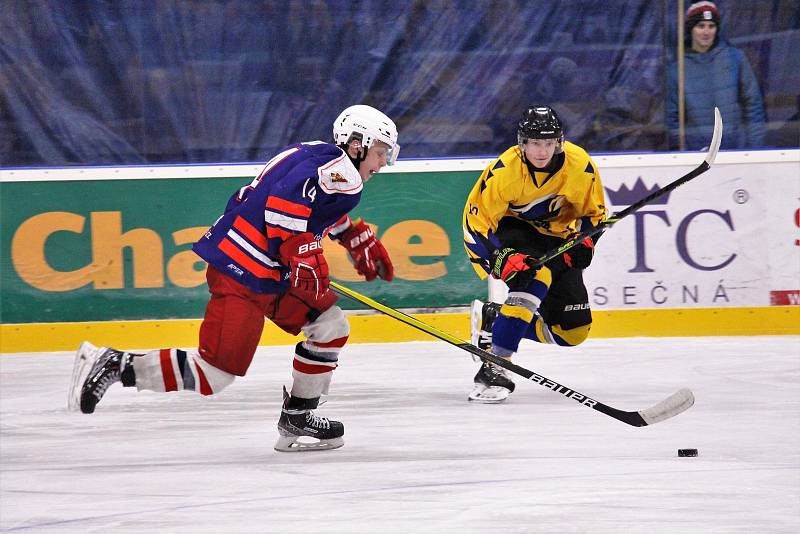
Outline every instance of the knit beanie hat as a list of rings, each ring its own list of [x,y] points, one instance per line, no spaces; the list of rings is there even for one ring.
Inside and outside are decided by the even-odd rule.
[[[715,23],[719,30],[720,22],[720,14],[716,5],[710,1],[702,1],[692,3],[687,10],[685,19],[686,33],[690,33],[694,26],[701,21],[711,21]]]

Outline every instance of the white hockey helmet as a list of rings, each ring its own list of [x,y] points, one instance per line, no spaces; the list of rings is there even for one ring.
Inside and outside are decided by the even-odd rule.
[[[390,118],[380,111],[370,106],[364,105],[354,105],[345,109],[333,123],[333,137],[336,145],[346,145],[353,139],[359,139],[364,147],[370,148],[376,140],[384,143],[389,146],[387,161],[388,165],[392,165],[396,160],[401,146],[397,143],[398,135],[396,125]]]

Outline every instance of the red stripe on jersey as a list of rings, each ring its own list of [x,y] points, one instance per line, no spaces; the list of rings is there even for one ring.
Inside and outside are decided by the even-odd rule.
[[[164,383],[165,387],[165,391],[177,391],[177,384],[174,372],[174,368],[172,362],[171,349],[160,349],[160,359]]]
[[[301,217],[307,219],[311,214],[311,208],[303,205],[292,202],[276,197],[271,196],[267,198],[266,207],[278,210],[285,213]]]
[[[296,357],[293,361],[293,368],[298,371],[307,374],[320,374],[328,372],[332,372],[336,366],[327,366],[310,364],[300,361]]]
[[[279,271],[264,266],[258,263],[243,252],[232,242],[229,239],[225,238],[219,243],[218,248],[258,278],[269,278],[278,281],[281,279]]]
[[[264,251],[266,251],[268,247],[265,235],[240,216],[237,216],[233,223],[233,227],[238,230],[256,246]]]
[[[200,385],[200,393],[205,396],[212,395],[213,392],[207,379],[206,378],[204,373],[197,363],[195,361],[195,368],[197,373],[198,381]]]
[[[266,228],[266,234],[268,239],[278,238],[284,241],[288,240],[297,235],[291,232],[275,226],[267,225]]]
[[[344,346],[348,340],[348,336],[343,336],[345,337],[338,338],[331,341],[322,343],[320,342],[312,342],[306,341],[309,343],[317,347],[324,348],[329,348],[333,347],[336,348],[340,348]]]

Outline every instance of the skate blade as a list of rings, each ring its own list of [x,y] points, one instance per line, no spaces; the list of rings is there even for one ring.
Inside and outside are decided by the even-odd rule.
[[[67,410],[75,412],[80,411],[80,401],[82,386],[97,359],[99,353],[99,349],[87,341],[84,341],[76,352],[70,386],[68,394]]]
[[[476,384],[467,399],[471,402],[490,404],[495,404],[504,402],[509,396],[511,392],[508,388],[497,386],[490,386],[488,387],[482,384]]]
[[[320,440],[306,436],[280,435],[274,447],[277,452],[302,452],[328,450],[336,449],[343,446],[344,442],[342,437]]]

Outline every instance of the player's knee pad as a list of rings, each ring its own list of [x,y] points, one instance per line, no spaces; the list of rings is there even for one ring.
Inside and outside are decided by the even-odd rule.
[[[558,325],[554,325],[551,330],[556,343],[563,346],[575,346],[580,344],[588,338],[591,324],[587,324],[569,329],[563,329]]]
[[[302,330],[310,344],[320,346],[334,346],[341,348],[346,342],[350,332],[350,326],[348,321],[342,310],[337,306],[332,306],[311,322],[303,327]]]
[[[579,326],[569,329],[565,329],[558,325],[549,326],[542,317],[537,313],[524,336],[525,337],[541,343],[550,344],[556,344],[562,346],[575,346],[585,341],[588,337],[591,323]]]
[[[537,307],[536,303],[530,299],[530,295],[522,293],[517,296],[511,294],[504,304],[500,308],[499,315],[511,318],[515,318],[527,323],[531,322]]]

